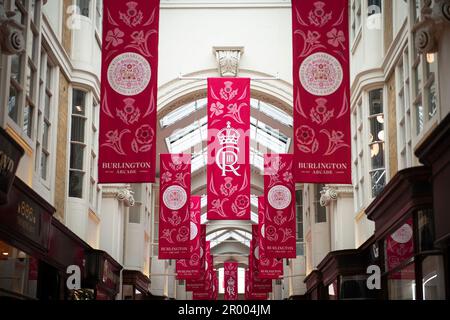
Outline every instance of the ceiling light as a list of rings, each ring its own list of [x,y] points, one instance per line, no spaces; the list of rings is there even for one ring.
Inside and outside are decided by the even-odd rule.
[[[4,256],[8,256],[10,254],[7,252],[2,252],[3,257]]]

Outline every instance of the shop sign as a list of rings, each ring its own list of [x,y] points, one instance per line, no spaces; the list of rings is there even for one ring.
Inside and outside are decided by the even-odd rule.
[[[0,128],[0,205],[6,203],[8,199],[8,195],[11,189],[19,162],[25,151],[8,135],[4,129]]]

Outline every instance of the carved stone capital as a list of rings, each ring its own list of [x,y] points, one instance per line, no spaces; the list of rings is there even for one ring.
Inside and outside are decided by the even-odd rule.
[[[219,70],[221,77],[237,77],[239,70],[239,64],[241,56],[244,52],[244,47],[213,47],[213,52],[216,56],[218,64]]]
[[[133,207],[136,203],[136,202],[134,198],[133,193],[130,189],[129,185],[120,184],[122,185],[103,185],[102,190],[102,197],[105,198],[114,198],[121,202],[123,201],[126,207]]]
[[[3,54],[10,55],[19,54],[25,50],[25,41],[23,33],[24,26],[16,22],[13,18],[15,16],[15,12],[11,11],[5,11],[4,6],[4,1],[0,0],[0,50]]]
[[[340,197],[347,195],[352,195],[354,190],[351,186],[345,185],[326,185],[321,192],[320,205],[323,207],[329,206],[332,201],[336,201]]]
[[[430,0],[424,0],[422,8],[421,7],[422,19],[414,26],[415,32],[415,45],[420,53],[434,53],[438,51],[438,47],[439,40],[445,28],[450,27],[450,0],[435,0],[434,2]]]

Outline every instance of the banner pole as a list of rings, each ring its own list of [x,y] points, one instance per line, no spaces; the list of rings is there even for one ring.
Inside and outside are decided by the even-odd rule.
[[[188,80],[195,81],[207,81],[208,79],[208,77],[186,77],[179,74],[178,79],[179,80],[190,81]],[[270,81],[279,80],[280,78],[278,72],[277,75],[272,77],[251,78],[249,79],[252,81]],[[237,76],[236,78],[238,78]]]

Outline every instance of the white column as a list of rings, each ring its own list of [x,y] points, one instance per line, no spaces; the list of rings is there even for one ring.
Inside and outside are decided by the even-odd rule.
[[[123,265],[124,261],[123,252],[124,252],[125,224],[128,218],[128,207],[133,206],[134,204],[134,199],[129,189],[129,185],[104,185],[102,191],[102,212],[100,226],[100,249],[105,251],[118,262]]]

